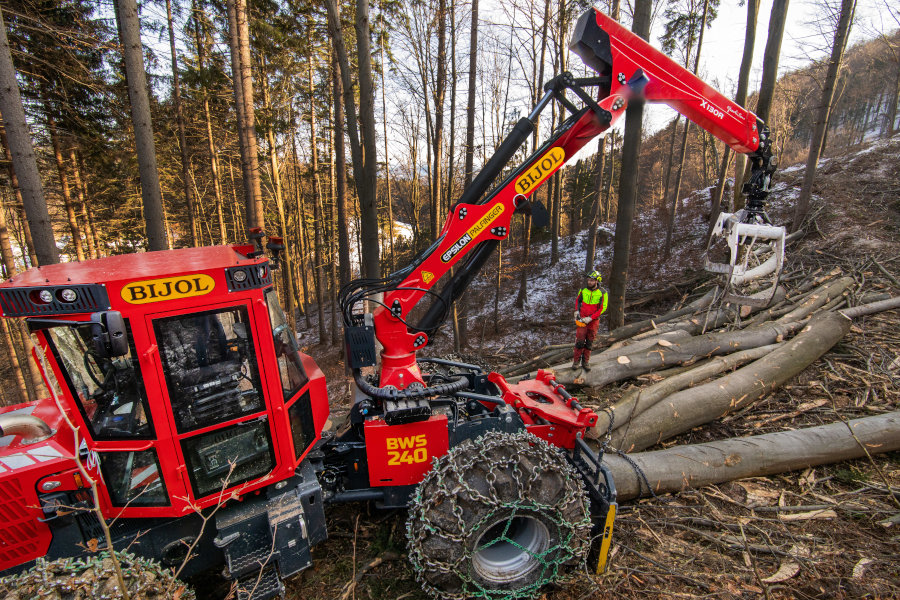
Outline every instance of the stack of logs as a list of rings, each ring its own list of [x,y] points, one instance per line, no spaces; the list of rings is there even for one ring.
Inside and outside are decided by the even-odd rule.
[[[653,372],[651,385],[628,388],[619,400],[606,409],[590,436],[603,442],[605,447],[629,453],[647,479],[645,483],[630,463],[609,451],[605,460],[613,472],[621,500],[649,494],[647,482],[657,494],[752,476],[767,475],[900,449],[900,411],[825,426],[649,452],[641,452],[661,442],[745,408],[772,393],[827,352],[849,332],[853,319],[900,307],[900,298],[884,293],[863,295],[855,279],[837,270],[807,278],[789,293],[781,286],[766,309],[713,305],[718,290],[713,289],[695,300],[661,316],[621,327],[595,340],[595,348],[605,348],[591,357],[591,371],[571,369],[572,344],[546,347],[539,356],[501,371],[513,382],[541,368],[554,370],[560,383],[597,389]]]

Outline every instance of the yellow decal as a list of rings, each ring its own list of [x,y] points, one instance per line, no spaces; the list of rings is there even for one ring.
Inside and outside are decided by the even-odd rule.
[[[426,435],[421,434],[414,436],[386,439],[386,446],[388,453],[388,466],[400,466],[404,464],[422,463],[428,461],[427,442]]]
[[[617,503],[611,503],[609,507],[605,522],[596,570],[594,574],[599,575],[606,571],[608,558],[611,542],[613,526],[617,509]]]
[[[517,179],[515,186],[518,193],[523,194],[527,194],[538,186],[558,167],[565,161],[565,153],[563,149],[559,147],[553,147],[539,159],[535,162],[529,170]]]
[[[478,235],[490,226],[505,210],[503,203],[499,202],[492,207],[470,228],[449,248],[441,256],[441,260],[445,263],[447,263]]]
[[[434,274],[428,271],[422,271],[422,279],[425,284],[427,284],[431,282],[434,278]]]
[[[121,291],[121,298],[130,304],[141,304],[206,295],[214,289],[215,283],[211,276],[203,274],[193,274],[184,276],[155,279],[133,282],[124,286]]]

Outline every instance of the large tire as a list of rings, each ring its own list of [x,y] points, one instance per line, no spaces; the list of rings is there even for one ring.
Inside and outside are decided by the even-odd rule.
[[[508,600],[533,597],[543,585],[560,578],[564,565],[583,559],[589,547],[591,526],[587,499],[578,475],[558,450],[527,432],[512,434],[490,432],[477,439],[464,442],[439,459],[417,488],[410,507],[407,534],[410,559],[419,581],[427,592],[442,600],[459,600],[479,597],[494,600]]]

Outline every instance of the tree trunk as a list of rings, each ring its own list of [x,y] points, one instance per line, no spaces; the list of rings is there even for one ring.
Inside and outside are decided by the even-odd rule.
[[[255,127],[254,91],[252,77],[249,35],[249,14],[246,0],[226,0],[229,16],[230,41],[232,56],[232,74],[234,79],[236,104],[238,108],[238,123],[241,133],[238,140],[243,143],[242,160],[242,172],[244,181],[246,228],[264,228],[264,210],[259,173],[258,154],[258,146]]]
[[[432,145],[432,159],[433,163],[431,187],[431,231],[432,239],[436,239],[441,226],[441,217],[443,213],[442,186],[444,119],[444,106],[447,82],[447,70],[446,66],[447,10],[446,0],[438,0],[437,17],[437,42],[438,46],[437,63],[437,71],[433,90],[434,128],[431,139]]]
[[[44,197],[36,159],[12,60],[4,21],[0,12],[0,117],[5,127],[11,163],[17,177],[18,189],[22,197],[24,210],[27,216],[28,226],[34,241],[32,245],[40,265],[59,263],[59,254],[55,244],[52,224]]]
[[[203,97],[203,103],[207,143],[207,151],[209,155],[211,174],[213,184],[217,219],[219,228],[219,243],[223,245],[227,243],[227,229],[225,223],[223,207],[224,204],[220,177],[218,156],[213,135],[212,122],[209,103],[209,94],[207,89],[202,89],[201,93]],[[202,8],[195,3],[194,10],[194,31],[197,53],[198,69],[202,74],[206,67],[205,30],[205,18],[202,12]]]
[[[686,118],[683,131],[678,170],[674,188],[663,254],[665,258],[669,258],[678,204],[684,172],[684,165],[688,148],[688,138],[691,122]],[[709,9],[709,0],[704,0],[703,10],[698,35],[696,53],[692,73],[697,74],[699,68],[699,64],[707,21]],[[690,56],[690,46],[687,55]]]
[[[595,186],[594,196],[590,211],[584,268],[587,273],[595,269],[594,265],[596,249],[596,239],[600,210],[602,202],[604,184],[605,154],[608,136],[604,136],[599,139],[597,156],[598,168],[595,180]]]
[[[75,183],[75,187],[78,198],[78,206],[82,216],[82,225],[85,230],[85,238],[87,242],[89,258],[100,258],[99,249],[97,242],[97,236],[86,198],[87,194],[85,184],[81,175],[81,168],[77,154],[74,146],[69,146],[69,158],[72,168]]]
[[[759,477],[811,468],[816,466],[861,458],[871,455],[900,449],[900,410],[885,414],[815,427],[671,448],[663,450],[633,454],[629,457],[646,477],[654,493],[659,494],[670,493],[750,477]],[[616,487],[618,501],[625,501],[649,494],[632,464],[619,456],[605,454],[604,463],[611,471]]]
[[[305,238],[305,207],[301,190],[298,158],[295,133],[291,132],[291,141],[294,177],[296,183],[296,209],[294,214],[300,250],[297,262],[297,266],[302,292],[302,301],[298,296],[298,302],[306,319],[306,328],[310,329],[309,300],[308,286],[305,267],[307,258]],[[293,104],[291,110],[291,123],[294,123]]]
[[[279,234],[285,242],[288,238],[288,231],[282,182],[277,152],[275,133],[272,125],[274,118],[270,113],[267,123],[266,135],[269,148],[269,157],[271,176],[274,183],[276,206],[279,218]],[[288,314],[288,320],[292,328],[296,331],[295,310],[295,300],[293,292],[293,287],[290,249],[287,245],[282,253],[282,285],[281,296]],[[267,112],[271,111],[268,89],[268,77],[265,60],[263,56],[262,75],[262,81],[264,108]]]
[[[629,103],[626,112],[626,120],[622,154],[622,169],[620,177],[614,249],[611,275],[608,311],[609,315],[609,329],[624,325],[624,307],[630,249],[631,232],[634,215],[637,181],[637,167],[641,141],[643,105],[640,101]],[[649,39],[650,20],[652,4],[651,0],[635,0],[633,32],[645,40]]]
[[[675,143],[678,125],[679,124],[681,115],[677,114],[673,122],[670,138],[669,151],[667,158],[667,163],[664,180],[664,190],[662,198],[663,206],[668,201],[670,188],[671,173],[674,162],[675,150]]]
[[[118,22],[126,73],[138,164],[148,249],[152,251],[164,250],[168,248],[163,204],[158,172],[146,76],[143,60],[143,48],[140,35],[140,25],[136,0],[116,0]]]
[[[357,195],[359,196],[362,245],[361,263],[366,277],[381,278],[377,193],[377,140],[375,114],[375,88],[372,70],[372,60],[370,44],[369,6],[368,0],[356,0],[356,17],[355,21],[357,49],[359,92],[359,118],[363,150],[363,181],[357,187]]]
[[[20,402],[26,402],[32,399],[38,399],[29,395],[29,390],[22,372],[18,345],[14,344],[9,327],[9,323],[7,319],[0,318],[0,333],[3,337],[13,373]],[[7,225],[5,206],[0,195],[0,252],[5,273],[7,278],[12,277],[16,271]],[[28,360],[27,355],[23,360]]]
[[[366,177],[363,162],[364,158],[360,138],[350,63],[343,34],[341,27],[340,10],[337,0],[325,0],[329,34],[336,57],[341,81],[341,88],[346,119],[347,132],[350,141],[353,175],[357,188],[357,196],[362,193],[366,193],[365,186]],[[375,235],[377,240],[377,217],[371,222],[375,229]],[[365,265],[360,254],[361,268],[365,276]],[[374,274],[370,277],[379,277],[379,274]],[[372,190],[367,191],[374,194]]]
[[[467,99],[465,166],[464,165],[465,177],[464,189],[468,188],[473,178],[474,138],[475,129],[474,124],[476,107],[475,102],[477,62],[478,30],[478,12],[479,0],[472,0],[469,57],[469,65]]]
[[[842,0],[840,14],[835,32],[833,45],[819,105],[816,110],[816,124],[811,142],[803,181],[794,214],[792,232],[800,229],[807,215],[818,163],[823,147],[837,78],[850,30],[856,5],[856,0]]]
[[[48,126],[60,183],[60,187],[73,244],[78,261],[84,261],[85,257],[79,225],[78,225],[67,172],[63,157],[59,135],[50,107],[45,105]]]
[[[198,246],[198,237],[193,191],[189,179],[189,172],[190,168],[189,153],[185,131],[185,122],[180,89],[180,82],[171,5],[171,0],[165,0],[169,39],[172,75],[173,75],[173,94],[178,132],[179,146],[181,158],[181,166],[182,184],[185,201],[189,216],[189,224],[192,246]]]
[[[385,176],[386,196],[385,201],[388,211],[388,235],[390,258],[390,267],[389,272],[394,272],[395,268],[394,245],[394,231],[393,200],[392,196],[388,146],[388,132],[387,125],[385,71],[387,67],[384,59],[385,32],[380,36],[380,44],[379,49],[382,66],[381,75],[381,94],[383,118],[384,152]],[[455,79],[454,81],[454,101],[455,99]]]
[[[336,52],[332,51],[331,56],[331,68],[333,95],[334,115],[335,165],[336,180],[335,185],[335,199],[337,211],[337,231],[339,280],[341,287],[349,282],[351,277],[347,208],[346,179],[346,161],[344,139],[344,106],[342,102],[343,91],[341,77],[339,76]]]
[[[323,243],[322,233],[324,224],[319,176],[318,153],[315,98],[313,80],[313,61],[310,57],[308,73],[308,91],[310,99],[310,136],[312,168],[314,223],[314,279],[318,318],[319,344],[327,344],[324,305],[323,285],[325,280],[324,276],[322,247]]]
[[[852,320],[839,313],[826,312],[815,316],[799,334],[766,356],[726,376],[702,385],[670,395],[629,422],[628,426],[618,429],[613,436],[613,444],[629,452],[639,451],[729,413],[737,411],[777,389],[825,353],[849,331]]]
[[[770,15],[768,36],[764,54],[762,74],[755,113],[763,123],[768,123],[769,115],[773,101],[778,73],[778,66],[781,53],[781,46],[789,4],[789,0],[774,0]],[[746,176],[745,155],[736,155],[733,193],[734,197],[734,209],[737,210],[744,207],[745,201],[741,192],[742,185]]]
[[[620,401],[612,407],[612,415],[608,412],[598,413],[598,421],[594,428],[596,434],[603,435],[608,429],[612,419],[613,429],[628,428],[631,420],[635,418],[665,398],[684,389],[691,388],[718,374],[737,368],[748,362],[760,359],[777,348],[778,344],[770,344],[713,358],[682,373],[668,377],[662,381],[645,388],[632,388],[625,393]]]

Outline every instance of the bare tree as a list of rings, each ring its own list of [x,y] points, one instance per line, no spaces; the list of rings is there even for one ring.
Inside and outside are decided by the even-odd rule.
[[[334,115],[335,184],[335,196],[337,225],[339,279],[341,285],[349,283],[351,274],[349,248],[346,183],[346,161],[344,139],[344,105],[342,101],[343,91],[336,54],[332,49],[331,56],[331,69]]]
[[[610,279],[610,296],[608,308],[610,329],[624,325],[624,311],[625,293],[629,260],[631,232],[634,216],[637,182],[637,167],[641,144],[643,105],[641,101],[631,101],[626,110],[626,121],[622,152],[622,169],[620,177],[619,195],[612,267]],[[649,39],[652,0],[635,0],[632,31],[644,39]]]
[[[189,173],[190,168],[189,153],[185,131],[185,123],[180,86],[180,79],[178,67],[178,57],[176,49],[171,0],[165,0],[170,51],[171,68],[173,79],[173,87],[172,91],[175,108],[182,168],[181,172],[183,192],[187,209],[190,233],[190,242],[192,246],[198,245],[198,237],[194,199]]]
[[[687,152],[687,145],[691,122],[685,118],[682,136],[679,164],[668,218],[666,238],[663,253],[664,258],[668,258],[671,248],[672,237],[684,171],[684,164]],[[698,71],[704,33],[710,18],[716,16],[715,9],[718,5],[718,0],[704,0],[701,19],[699,25],[698,37],[694,63],[692,71],[695,75]],[[689,64],[690,50],[691,43],[689,41],[686,56],[686,65]],[[689,39],[692,39],[694,34],[693,29],[689,35]]]
[[[0,116],[3,120],[8,139],[11,163],[17,176],[18,184],[28,222],[28,228],[33,238],[33,246],[40,265],[59,263],[59,254],[55,243],[52,225],[44,196],[39,173],[14,67],[12,61],[4,20],[0,10]]]
[[[362,239],[362,248],[361,263],[365,276],[372,278],[380,278],[380,250],[377,209],[377,140],[375,114],[375,96],[370,37],[369,0],[356,0],[355,28],[356,32],[359,90],[359,116],[363,150],[362,181],[357,187],[360,209],[360,231]]]
[[[77,260],[82,262],[85,258],[81,236],[74,207],[68,175],[61,147],[60,136],[54,119],[52,110],[45,107],[48,128],[51,140],[61,188],[62,196],[74,248],[75,248]]]
[[[141,191],[148,249],[152,251],[165,250],[168,246],[163,205],[157,165],[146,76],[143,60],[143,48],[140,35],[140,24],[136,0],[116,0],[117,16],[126,72],[141,187]]]
[[[245,198],[245,223],[247,228],[264,227],[263,205],[259,172],[258,149],[255,127],[255,113],[249,37],[248,13],[246,0],[226,0],[229,24],[229,42],[231,53],[232,73],[239,131],[239,139],[241,151],[241,161]]]
[[[834,96],[834,90],[854,15],[857,0],[841,0],[840,11],[834,33],[834,40],[819,104],[816,110],[816,123],[811,142],[803,181],[795,210],[792,230],[796,231],[801,227],[807,214],[818,162],[824,144],[825,134]]]
[[[747,22],[745,34],[745,39],[736,92],[734,101],[743,107],[746,103],[750,70],[752,62],[759,8],[759,0],[747,0]],[[720,213],[726,178],[731,155],[731,146],[725,145],[718,173],[717,184],[712,195],[709,228],[710,235]],[[734,189],[737,195],[738,190]]]
[[[783,35],[790,0],[774,0],[770,15],[768,36],[763,61],[763,69],[755,113],[764,123],[768,122],[774,96]],[[744,181],[747,175],[747,168],[745,155],[736,153],[735,162],[735,174],[733,190],[735,209],[743,208],[744,199],[740,192]]]

